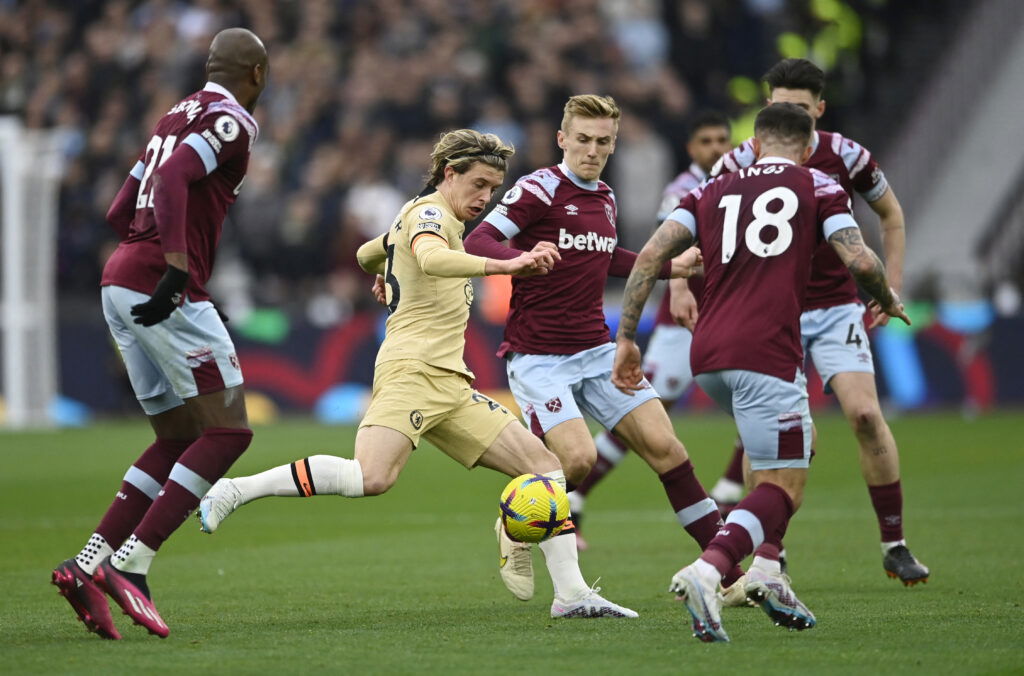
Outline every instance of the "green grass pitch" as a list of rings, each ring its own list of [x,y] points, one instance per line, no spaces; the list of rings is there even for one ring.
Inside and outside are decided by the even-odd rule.
[[[77,552],[109,503],[128,464],[151,439],[142,423],[107,424],[50,433],[0,433],[0,662],[5,673],[485,673],[489,674],[870,673],[1024,673],[1024,539],[1021,535],[1021,492],[1024,485],[1024,415],[1006,412],[968,421],[951,414],[902,417],[891,423],[902,454],[907,535],[914,552],[933,569],[930,583],[907,589],[883,575],[875,519],[859,472],[851,433],[840,418],[824,416],[804,506],[791,525],[787,542],[795,589],[818,616],[819,627],[799,634],[778,629],[757,609],[725,609],[723,621],[734,642],[707,646],[691,638],[685,611],[666,591],[671,575],[697,555],[696,547],[675,523],[657,478],[632,456],[591,495],[585,528],[592,548],[581,556],[583,572],[607,597],[639,611],[639,620],[550,620],[550,585],[539,552],[535,553],[538,594],[527,604],[513,599],[500,583],[492,528],[504,477],[483,469],[468,472],[427,445],[416,452],[395,489],[385,496],[361,500],[332,497],[263,500],[241,509],[213,536],[202,535],[192,519],[164,546],[149,576],[155,599],[172,632],[167,640],[156,639],[115,612],[124,641],[107,643],[86,632],[48,579],[53,565]],[[251,473],[319,451],[351,456],[353,429],[289,422],[256,429],[254,443],[230,474]],[[712,481],[725,464],[733,433],[730,420],[715,415],[681,417],[676,424],[704,482]]]

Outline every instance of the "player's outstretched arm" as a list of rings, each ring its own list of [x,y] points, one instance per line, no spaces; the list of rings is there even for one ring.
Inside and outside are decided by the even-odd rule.
[[[487,258],[509,260],[516,258],[522,251],[513,247],[506,245],[507,238],[502,232],[488,222],[482,222],[465,238],[464,245],[466,252],[470,254]]]
[[[628,278],[637,260],[638,254],[632,251],[619,246],[616,246],[613,252],[608,272],[608,277]],[[664,262],[658,274],[658,279],[668,279],[679,276],[675,264],[675,259]]]
[[[422,271],[426,274],[439,277],[457,278],[462,277],[478,277],[499,274],[530,276],[547,273],[559,257],[557,250],[552,243],[539,243],[531,252],[518,252],[514,258],[508,260],[478,256],[450,249],[445,239],[441,236],[424,233],[413,240],[413,252]]]
[[[889,285],[883,264],[876,254],[864,243],[859,227],[848,227],[836,231],[829,238],[829,242],[860,285],[876,301],[881,312],[889,316],[901,318],[908,326],[910,322],[898,297]]]
[[[368,273],[380,275],[384,273],[387,257],[387,253],[388,233],[384,233],[360,246],[356,253],[357,262],[362,269]]]
[[[474,255],[492,259],[496,263],[503,260],[511,261],[521,258],[523,251],[514,247],[504,245],[507,239],[500,229],[489,223],[483,222],[476,226],[465,242],[466,252]],[[518,277],[529,277],[533,274],[546,274],[554,264],[563,259],[554,242],[539,242],[530,253],[549,252],[551,261],[548,256],[528,257],[515,265],[516,271],[502,270],[503,266],[499,263],[490,265],[487,270],[487,274],[514,274]],[[523,262],[540,259],[542,263],[535,265],[522,265]]]
[[[521,252],[514,259],[487,259],[485,270],[487,275],[504,274],[520,277],[528,277],[547,274],[551,269],[561,258],[556,246],[550,242],[539,242],[530,252]]]

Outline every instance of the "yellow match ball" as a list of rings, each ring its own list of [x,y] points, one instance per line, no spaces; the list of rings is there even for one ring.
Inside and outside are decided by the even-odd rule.
[[[502,492],[499,507],[502,522],[509,537],[517,541],[534,543],[546,540],[560,532],[569,518],[570,509],[567,494],[560,484],[551,478],[537,474],[525,474],[511,480]]]

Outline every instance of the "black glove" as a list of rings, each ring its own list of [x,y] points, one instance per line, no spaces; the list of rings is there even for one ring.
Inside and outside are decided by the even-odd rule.
[[[180,304],[189,277],[188,273],[178,268],[169,265],[163,276],[157,285],[148,301],[132,306],[130,311],[136,324],[140,324],[144,326],[152,326],[167,319]]]

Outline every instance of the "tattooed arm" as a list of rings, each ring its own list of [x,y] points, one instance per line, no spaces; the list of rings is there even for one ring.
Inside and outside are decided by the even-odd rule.
[[[836,231],[829,238],[829,242],[859,284],[877,303],[881,312],[887,315],[900,318],[909,325],[911,321],[907,317],[897,294],[890,288],[883,265],[879,258],[863,241],[859,227],[848,227]]]
[[[639,347],[635,344],[636,331],[643,308],[664,262],[686,251],[693,244],[693,234],[688,228],[673,220],[665,220],[641,251],[627,281],[616,339],[617,347],[612,376],[612,383],[622,391],[629,394],[642,388],[643,375],[641,367]],[[700,262],[700,252],[694,249],[692,266]]]

